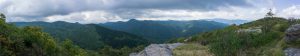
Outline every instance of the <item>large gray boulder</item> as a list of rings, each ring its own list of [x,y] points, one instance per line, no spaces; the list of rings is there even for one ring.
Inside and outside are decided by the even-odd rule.
[[[285,41],[286,42],[288,46],[284,51],[285,55],[288,56],[300,56],[300,47],[299,49],[300,43],[300,24],[295,24],[297,25],[294,25],[290,27],[287,29],[285,34],[287,35],[284,37]]]
[[[182,43],[175,43],[173,44],[152,44],[148,46],[142,51],[138,53],[131,53],[130,56],[172,56],[172,49],[176,48],[178,46],[182,45]]]
[[[285,34],[286,34],[285,38],[285,42],[291,45],[296,44],[300,44],[300,24],[295,24],[297,25],[294,25],[290,27],[287,29]]]

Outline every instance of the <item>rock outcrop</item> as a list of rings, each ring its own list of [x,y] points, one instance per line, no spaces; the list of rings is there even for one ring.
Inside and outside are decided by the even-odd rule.
[[[300,41],[300,24],[296,24],[298,25],[294,25],[287,29],[285,34],[287,35],[284,37],[285,41],[286,42],[288,46],[284,51],[286,56],[300,56],[300,47],[299,49]]]
[[[298,48],[288,48],[284,50],[285,54],[285,56],[300,56],[300,49]]]
[[[298,25],[294,25],[287,29],[286,32],[285,41],[289,44],[300,42],[300,24],[296,24]]]
[[[131,53],[130,56],[172,56],[172,49],[176,48],[178,46],[183,45],[183,43],[175,43],[173,44],[152,44],[148,46],[142,51],[138,53]]]

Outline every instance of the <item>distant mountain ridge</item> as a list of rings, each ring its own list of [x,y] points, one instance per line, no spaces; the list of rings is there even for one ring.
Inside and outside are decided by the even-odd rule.
[[[116,30],[121,31],[122,31],[137,35],[144,37],[147,39],[159,42],[163,42],[167,40],[169,40],[175,38],[188,36],[203,32],[205,32],[209,31],[223,28],[227,26],[227,24],[211,21],[199,20],[181,21],[170,20],[166,21],[162,21],[146,20],[140,20],[132,19],[126,22],[118,21],[120,22],[110,22],[98,24],[100,25],[104,27],[105,27]]]
[[[112,30],[107,28],[103,27],[93,24],[88,24],[70,23],[62,21],[58,21],[56,22],[51,22],[53,23],[45,22],[14,22],[14,24],[20,27],[29,26],[35,26],[42,27],[44,31],[55,37],[56,37],[56,39],[64,40],[65,39],[69,39],[73,41],[76,44],[83,48],[91,50],[97,50],[102,47],[106,46],[110,46],[114,48],[131,47],[133,47],[141,45],[145,45],[149,43],[149,41],[139,36],[124,32]]]
[[[251,22],[249,20],[245,20],[237,19],[231,19],[233,20],[226,19],[217,18],[213,19],[203,19],[201,20],[213,21],[223,23],[228,24],[232,25],[230,24],[235,24],[239,25],[244,23]]]

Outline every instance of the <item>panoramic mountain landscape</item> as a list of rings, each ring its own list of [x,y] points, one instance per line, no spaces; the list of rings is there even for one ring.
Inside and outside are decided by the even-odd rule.
[[[0,0],[0,56],[300,56],[300,1],[296,0],[214,0]]]

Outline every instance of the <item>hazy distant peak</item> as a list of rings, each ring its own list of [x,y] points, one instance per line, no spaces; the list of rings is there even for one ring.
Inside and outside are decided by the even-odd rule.
[[[249,22],[249,20],[233,19],[232,20],[226,19],[222,19],[217,18],[213,19],[204,19],[202,20],[213,21],[227,24],[237,24],[237,25]]]

